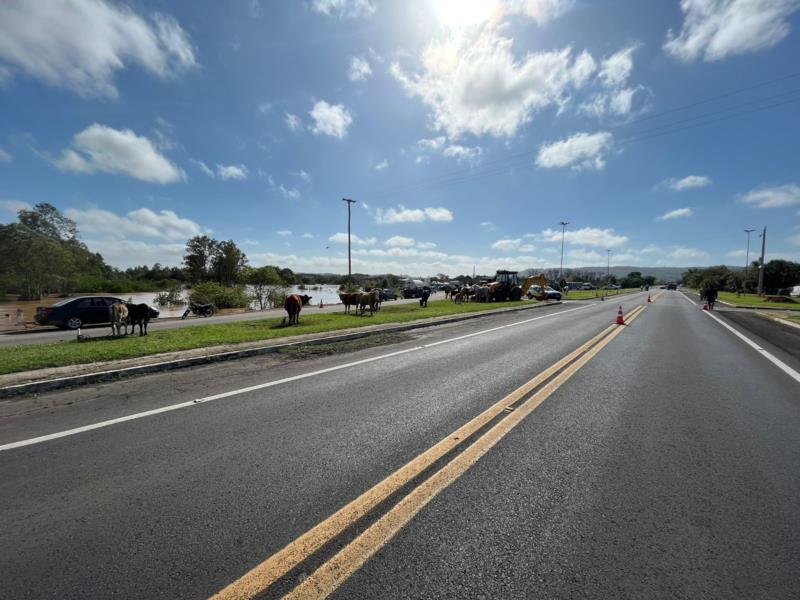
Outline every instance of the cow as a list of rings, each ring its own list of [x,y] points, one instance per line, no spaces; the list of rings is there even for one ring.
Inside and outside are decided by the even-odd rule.
[[[481,302],[489,302],[490,296],[490,288],[484,285],[482,286],[475,286],[475,297],[476,301]]]
[[[127,305],[124,303],[119,302],[110,305],[109,310],[109,319],[111,323],[112,336],[117,336],[122,335],[122,328],[124,325],[126,337],[128,334],[128,329],[129,313]]]
[[[139,336],[147,335],[147,329],[150,318],[150,309],[148,305],[143,303],[138,304],[126,303],[129,316],[129,321],[131,325],[131,334],[133,334],[135,330],[135,326],[139,324]]]
[[[376,288],[368,292],[363,292],[359,294],[358,305],[362,316],[366,310],[366,307],[369,306],[371,316],[373,315],[380,302],[381,290]]]
[[[312,297],[304,294],[304,295],[293,294],[287,296],[284,303],[284,307],[288,314],[288,325],[299,325],[299,316],[302,306],[309,304]]]
[[[351,305],[355,305],[358,306],[358,301],[360,294],[358,291],[353,293],[339,293],[339,297],[345,308],[345,313],[349,313]]]

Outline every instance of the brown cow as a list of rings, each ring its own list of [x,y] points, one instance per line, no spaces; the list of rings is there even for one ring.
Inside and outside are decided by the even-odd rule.
[[[284,305],[284,307],[288,314],[288,325],[299,325],[299,316],[302,306],[309,304],[312,297],[307,295],[292,294],[287,296]]]
[[[358,302],[360,293],[356,292],[354,293],[339,293],[339,297],[345,308],[345,313],[349,313],[351,305],[355,305],[358,306]]]
[[[125,303],[119,302],[112,304],[109,308],[109,319],[111,323],[112,336],[117,336],[122,335],[122,327],[124,326],[125,330],[125,334],[127,337],[128,331],[129,312]]]

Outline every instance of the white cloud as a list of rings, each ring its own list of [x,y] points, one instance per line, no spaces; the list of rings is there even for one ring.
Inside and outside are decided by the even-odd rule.
[[[390,238],[385,241],[385,245],[391,247],[412,247],[415,245],[415,241],[413,238],[401,236],[397,235]]]
[[[272,111],[272,106],[271,102],[267,101],[261,103],[258,107],[258,111],[264,114],[268,113]]]
[[[311,182],[311,178],[310,174],[302,169],[299,171],[291,173],[294,176],[298,177],[302,182],[307,184]]]
[[[704,187],[712,184],[711,178],[706,176],[690,175],[678,180],[674,178],[666,179],[662,184],[667,186],[674,191],[683,191],[688,189]]]
[[[131,129],[118,130],[95,123],[73,137],[71,148],[63,149],[61,157],[53,161],[58,169],[88,174],[100,171],[113,174],[121,174],[145,181],[161,183],[170,183],[185,179],[184,172],[158,152],[149,138],[137,136]]]
[[[658,220],[670,220],[680,218],[688,217],[692,216],[694,212],[692,208],[680,208],[668,212],[658,217]]]
[[[121,216],[107,210],[94,208],[86,210],[71,208],[65,210],[64,214],[75,221],[81,233],[100,234],[105,238],[114,240],[134,237],[159,239],[164,240],[185,240],[196,235],[200,235],[207,232],[197,223],[189,219],[180,217],[174,212],[170,210],[163,210],[156,212],[148,208],[143,207]]]
[[[570,166],[574,169],[578,170],[586,168],[599,170],[605,168],[605,154],[611,146],[613,137],[611,133],[605,132],[599,132],[594,134],[578,133],[568,138],[540,146],[536,161],[537,165],[544,168],[553,168]]]
[[[292,231],[290,230],[280,230],[276,231],[277,235],[284,237],[290,236],[292,235]]]
[[[146,20],[128,7],[99,0],[78,2],[51,0],[44,2],[21,0],[7,0],[0,3],[0,65],[5,73],[22,72],[49,85],[70,89],[82,96],[116,97],[118,92],[113,81],[117,72],[133,66],[138,66],[162,79],[173,77],[197,65],[195,52],[188,35],[172,16],[155,12]]]
[[[444,146],[446,139],[443,135],[435,138],[429,139],[421,139],[417,142],[417,146],[422,150],[427,151],[437,151],[441,150]]]
[[[738,249],[740,250],[735,250],[727,252],[726,256],[734,258],[743,258],[747,256],[747,251],[743,249]]]
[[[202,161],[193,159],[189,161],[196,165],[209,177],[214,178],[215,176],[214,172]]]
[[[432,242],[418,242],[416,247],[423,250],[431,249],[437,247],[437,244]]]
[[[283,196],[288,199],[298,199],[302,196],[299,190],[295,188],[287,188],[283,185],[279,185],[278,189]]]
[[[285,119],[287,127],[292,131],[296,131],[300,129],[302,125],[301,119],[296,115],[290,113],[286,113],[286,117]]]
[[[348,75],[350,81],[362,81],[368,78],[372,75],[372,70],[368,61],[362,58],[353,56],[351,59]]]
[[[679,260],[700,259],[704,259],[708,257],[708,254],[704,251],[693,248],[678,247],[667,254],[668,258]]]
[[[83,239],[85,243],[91,251],[100,253],[108,264],[122,269],[159,262],[163,265],[181,265],[185,252],[185,242],[161,243],[152,243],[141,240],[117,239],[112,240],[106,239]]]
[[[631,74],[633,69],[633,56],[636,46],[630,46],[612,55],[601,62],[601,67],[598,74],[598,78],[602,84],[608,87],[618,87],[624,85],[627,81]]]
[[[245,165],[230,165],[226,166],[219,164],[216,165],[217,171],[217,175],[220,179],[225,180],[233,179],[236,180],[243,180],[247,179],[248,171]]]
[[[506,0],[501,6],[503,11],[510,14],[519,13],[526,15],[536,21],[537,25],[541,26],[565,13],[574,4],[574,0]]]
[[[6,151],[4,149],[0,148],[0,162],[11,162],[13,159],[12,155]]]
[[[532,244],[523,244],[519,246],[518,250],[521,252],[532,252],[536,250],[536,247]]]
[[[457,144],[453,144],[446,147],[443,152],[443,156],[456,158],[458,163],[465,162],[473,163],[478,162],[482,153],[482,148],[478,146],[472,147],[467,147]]]
[[[616,234],[613,229],[604,229],[588,227],[582,229],[570,230],[564,231],[564,241],[569,244],[601,247],[610,248],[617,247],[625,244],[628,240],[627,236]],[[532,238],[546,242],[561,242],[562,231],[549,228],[538,234],[527,234],[523,237]]]
[[[356,245],[374,245],[377,241],[376,237],[362,238],[353,234],[351,236],[351,244]],[[348,233],[336,233],[328,238],[331,242],[344,244],[348,243]]]
[[[519,60],[512,52],[513,39],[501,36],[499,25],[490,23],[484,27],[450,31],[444,39],[431,41],[422,53],[423,72],[408,75],[398,63],[391,64],[390,72],[401,84],[409,95],[418,97],[433,111],[433,128],[445,131],[453,140],[466,133],[513,137],[520,126],[530,121],[535,113],[547,107],[565,105],[571,91],[583,88],[597,67],[588,51],[575,56],[570,47],[555,51],[528,53]]]
[[[374,3],[370,0],[313,0],[312,8],[316,12],[341,19],[351,18],[349,19],[367,18],[373,15],[376,9]]]
[[[764,187],[755,189],[748,192],[740,198],[740,202],[754,206],[758,208],[776,208],[796,205],[800,204],[800,186],[795,184],[787,184],[782,186],[772,187]]]
[[[774,46],[783,40],[790,31],[789,18],[800,6],[796,0],[681,0],[681,9],[684,14],[684,20],[680,33],[676,35],[669,29],[664,47],[667,53],[684,62],[691,62],[702,56],[706,62],[716,61],[732,55],[749,53]]]
[[[16,217],[17,213],[21,210],[29,210],[33,207],[29,203],[15,200],[8,199],[6,200],[0,200],[0,210],[7,211],[11,213]]]
[[[318,101],[309,113],[315,122],[312,128],[313,133],[318,134],[323,134],[342,139],[346,134],[349,127],[353,121],[352,116],[342,104],[332,105],[324,101]]]
[[[377,209],[376,214],[376,221],[379,223],[389,224],[411,222],[422,222],[428,220],[436,222],[449,222],[453,220],[453,213],[448,209],[441,207],[429,207],[422,209],[409,209],[400,204],[397,209],[391,207],[387,210]]]
[[[301,236],[301,238],[306,239],[313,239],[315,236],[313,234],[309,233],[303,233]]]
[[[481,227],[488,231],[493,231],[496,229],[496,225],[493,222],[489,221],[484,221],[480,223]]]
[[[504,252],[509,252],[518,248],[521,244],[522,240],[518,238],[516,239],[502,239],[495,242],[491,245],[491,248],[497,250]]]
[[[377,170],[381,171],[386,169],[389,165],[388,161],[384,159],[384,160],[379,163],[375,166],[375,170]]]

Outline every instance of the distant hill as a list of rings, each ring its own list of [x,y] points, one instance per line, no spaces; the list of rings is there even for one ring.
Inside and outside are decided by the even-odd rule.
[[[655,277],[657,281],[679,281],[684,273],[691,268],[703,268],[701,267],[658,267],[636,266],[612,266],[610,269],[610,274],[618,278],[627,276],[631,272],[640,271],[644,277],[651,276]],[[596,266],[592,267],[576,268],[571,269],[565,268],[565,273],[569,273],[573,275],[579,274],[589,274],[593,273],[600,277],[605,276],[607,269],[603,266]],[[535,269],[527,269],[519,274],[526,276],[530,274],[535,274],[542,271]],[[730,266],[729,269],[734,270],[743,268],[739,267]],[[553,268],[546,271],[553,271]]]

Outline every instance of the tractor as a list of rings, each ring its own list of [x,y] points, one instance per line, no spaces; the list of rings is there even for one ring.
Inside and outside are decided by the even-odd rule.
[[[490,293],[490,299],[497,301],[504,301],[508,300],[519,301],[532,285],[539,284],[540,293],[537,297],[538,300],[546,299],[545,289],[548,281],[544,275],[534,276],[530,276],[520,285],[517,271],[497,270],[494,281],[489,283]]]

